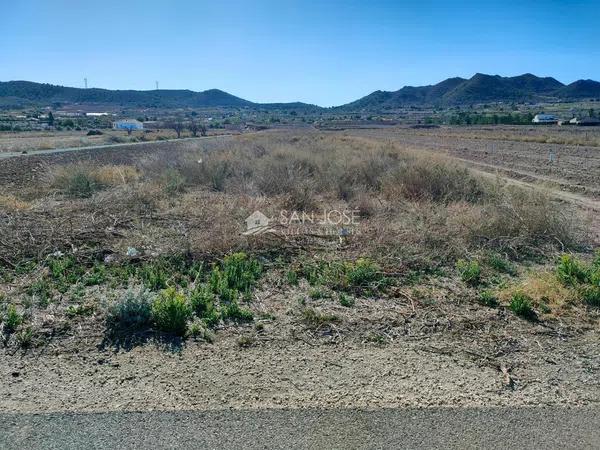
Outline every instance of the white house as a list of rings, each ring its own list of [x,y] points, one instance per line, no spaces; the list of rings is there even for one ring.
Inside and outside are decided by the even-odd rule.
[[[113,122],[112,127],[113,129],[130,130],[143,130],[143,123],[135,119],[123,119]]]
[[[554,124],[558,123],[558,119],[553,115],[549,114],[536,114],[533,119],[532,122],[536,124]]]

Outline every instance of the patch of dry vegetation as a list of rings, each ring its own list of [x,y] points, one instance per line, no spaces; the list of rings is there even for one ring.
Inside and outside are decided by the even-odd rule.
[[[214,261],[239,251],[262,257],[272,265],[293,264],[298,254],[317,256],[324,263],[291,273],[290,279],[307,279],[313,292],[308,298],[327,302],[329,290],[345,293],[335,304],[349,315],[355,300],[346,298],[349,292],[356,296],[382,295],[392,278],[418,284],[421,274],[451,274],[462,291],[473,295],[481,288],[495,286],[501,277],[512,277],[516,273],[509,262],[527,259],[547,260],[565,249],[578,249],[586,241],[585,230],[576,213],[540,194],[501,186],[473,175],[469,170],[448,159],[370,140],[314,133],[300,135],[274,134],[243,136],[206,151],[176,152],[170,157],[147,155],[132,165],[80,164],[53,168],[50,186],[39,189],[33,207],[0,209],[0,261],[9,277],[21,277],[41,264],[46,267],[49,255],[68,255],[81,269],[64,290],[71,296],[86,292],[84,280],[100,280],[101,284],[122,276],[121,286],[135,280],[183,293],[197,282],[186,267],[131,272],[97,268],[143,263],[174,255],[184,255],[185,261],[200,262]],[[269,234],[254,236],[243,236],[245,218],[256,209],[276,217],[281,210],[308,212],[324,209],[358,209],[361,219],[343,243],[337,236],[306,234],[293,237]],[[517,288],[533,298],[536,309],[545,297],[550,308],[567,303],[564,290],[545,280],[532,280]],[[32,282],[26,275],[24,293],[16,295],[30,299]],[[228,296],[227,289],[213,286],[211,295]],[[322,321],[312,313],[303,320],[314,325]],[[514,293],[507,291],[499,297],[505,304]],[[497,255],[482,269],[479,261],[488,261],[490,254]],[[36,291],[53,298],[42,285]],[[415,299],[402,290],[414,309]],[[177,332],[182,335],[184,326],[178,323]],[[313,310],[305,307],[299,314]]]

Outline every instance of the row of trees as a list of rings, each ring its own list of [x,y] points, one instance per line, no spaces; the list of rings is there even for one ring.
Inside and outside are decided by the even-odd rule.
[[[197,137],[199,133],[202,136],[206,136],[207,132],[207,127],[203,124],[199,124],[197,121],[193,120],[186,124],[181,120],[174,120],[166,123],[165,127],[173,130],[177,133],[177,137],[180,138],[183,131],[187,128],[191,133],[193,137]]]
[[[439,123],[454,125],[490,125],[495,124],[522,125],[531,124],[534,116],[532,113],[520,114],[522,113],[492,114],[482,114],[466,112],[459,112],[459,113],[444,117],[433,118],[429,117],[425,118],[425,123],[432,124],[441,124]]]

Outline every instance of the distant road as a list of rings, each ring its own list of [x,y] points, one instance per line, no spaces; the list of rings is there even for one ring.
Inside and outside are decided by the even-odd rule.
[[[552,448],[569,449],[600,448],[600,408],[515,408],[448,408],[356,410],[352,409],[330,410],[309,409],[291,410],[263,410],[241,411],[231,410],[204,412],[134,412],[27,414],[0,414],[0,449],[84,449],[133,448],[281,448],[317,448],[430,449],[434,448],[531,449]]]
[[[57,153],[74,152],[79,151],[114,148],[118,147],[154,144],[158,144],[168,142],[178,142],[194,140],[201,140],[235,136],[234,134],[225,134],[221,135],[190,138],[172,139],[156,141],[145,141],[125,143],[106,144],[102,145],[74,147],[43,150],[31,150],[26,153],[18,152],[0,152],[0,159],[4,159],[18,157],[23,157],[45,155]]]

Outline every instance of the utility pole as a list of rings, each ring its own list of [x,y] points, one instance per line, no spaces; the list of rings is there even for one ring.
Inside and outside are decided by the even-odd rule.
[[[159,90],[159,82],[157,81],[155,82],[156,86],[156,90]]]
[[[84,78],[84,84],[86,90],[88,87],[88,82],[87,78]]]

